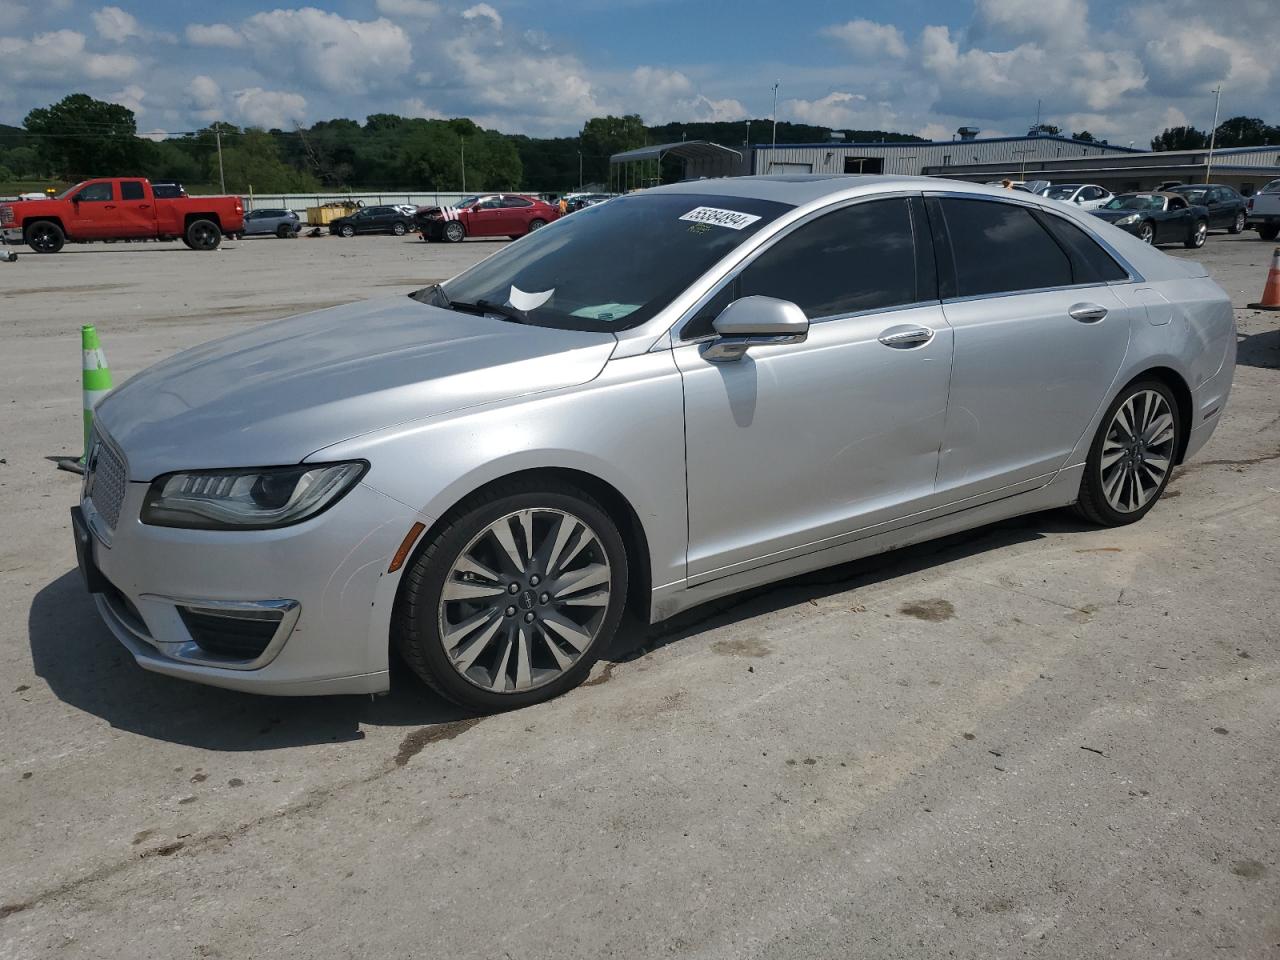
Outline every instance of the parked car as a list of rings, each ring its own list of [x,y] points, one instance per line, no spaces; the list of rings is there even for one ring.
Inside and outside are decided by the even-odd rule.
[[[1181,241],[1187,248],[1198,248],[1204,246],[1208,229],[1208,212],[1206,208],[1189,204],[1185,197],[1176,193],[1149,192],[1118,195],[1101,207],[1091,211],[1093,215],[1133,234],[1147,244],[1156,244]]]
[[[403,236],[413,228],[413,220],[395,206],[366,206],[351,214],[332,220],[328,225],[330,234],[346,237],[351,237],[357,234],[379,233]]]
[[[571,194],[566,197],[566,201],[568,212],[572,212],[605,202],[611,198],[613,194],[600,194]]]
[[[68,242],[81,242],[141,239],[180,239],[196,251],[217,249],[224,234],[235,235],[243,230],[243,203],[237,196],[162,197],[155,194],[149,181],[143,178],[108,178],[83,181],[50,200],[22,201],[0,205],[0,228],[7,243],[25,243],[38,253],[57,253]]]
[[[560,217],[559,207],[529,196],[512,194],[490,194],[467,198],[455,206],[432,206],[420,208],[415,220],[425,241],[444,240],[450,242],[459,242],[467,237],[494,237],[505,236],[516,239],[540,228]]]
[[[151,181],[153,193],[156,198],[171,199],[189,196],[182,184],[174,181]]]
[[[1261,238],[1266,241],[1275,241],[1280,234],[1280,178],[1267,184],[1254,196],[1247,201],[1248,226],[1257,229]]]
[[[471,710],[507,709],[547,699],[578,685],[611,641],[627,604],[648,622],[749,587],[1018,515],[1073,504],[1088,521],[1110,527],[1140,520],[1160,498],[1175,465],[1197,454],[1228,402],[1236,347],[1232,303],[1198,263],[1171,258],[1077,210],[1032,196],[957,182],[885,178],[724,178],[656,187],[580,211],[409,297],[389,297],[265,324],[184,352],[133,377],[98,404],[80,505],[72,511],[80,564],[103,620],[145,669],[215,685],[278,695],[385,691],[392,647],[430,685]]]
[[[1089,184],[1056,184],[1039,191],[1039,195],[1062,202],[1074,204],[1085,210],[1092,210],[1103,205],[1112,199],[1113,194],[1100,186]]]
[[[261,208],[246,214],[244,220],[244,235],[275,235],[281,239],[296,235],[301,228],[300,218],[295,211],[283,208]]]
[[[1246,226],[1248,213],[1248,201],[1232,187],[1219,184],[1200,184],[1192,185],[1184,184],[1170,188],[1168,192],[1178,194],[1186,198],[1190,204],[1204,207],[1207,211],[1209,229],[1226,229],[1229,234],[1238,234],[1243,232]]]
[[[395,204],[394,207],[408,218],[411,220],[416,214],[418,207],[412,204]]]

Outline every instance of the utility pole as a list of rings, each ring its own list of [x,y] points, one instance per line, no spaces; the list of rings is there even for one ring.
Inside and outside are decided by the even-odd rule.
[[[221,193],[225,195],[226,191],[221,140],[221,130],[219,128],[215,130],[217,149],[219,167],[220,185]]]
[[[460,151],[461,159],[460,163],[461,171],[461,192],[465,194],[466,192],[465,181],[465,137],[460,137]]]
[[[776,148],[777,104],[777,91],[780,84],[780,80],[776,80],[773,86],[772,130],[772,147]]]
[[[579,191],[582,191],[583,187],[583,160],[582,151],[578,149],[579,169]]]
[[[1213,125],[1206,164],[1205,181],[1206,184],[1210,182],[1210,178],[1213,159],[1213,155],[1216,142],[1216,130],[1219,120],[1219,114],[1221,91],[1221,84],[1215,89],[1215,109]]]

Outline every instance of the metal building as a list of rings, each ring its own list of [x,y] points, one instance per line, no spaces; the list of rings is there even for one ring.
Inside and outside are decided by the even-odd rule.
[[[1037,161],[1122,155],[1144,152],[1130,148],[1051,135],[989,138],[962,135],[960,139],[945,141],[888,143],[846,143],[837,141],[815,144],[755,145],[752,149],[751,172],[755,174],[820,173],[879,173],[895,175],[919,175],[928,167],[956,168],[977,164],[998,164],[1004,169],[1013,171],[1012,179],[1027,179],[1020,171]],[[973,128],[963,128],[968,134]]]

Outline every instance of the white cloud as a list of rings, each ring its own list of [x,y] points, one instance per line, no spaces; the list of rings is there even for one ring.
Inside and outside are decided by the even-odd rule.
[[[303,121],[306,115],[307,101],[302,95],[284,91],[264,90],[259,86],[235,91],[231,94],[237,117],[246,126],[287,129]]]
[[[86,48],[86,36],[75,31],[59,30],[36,35],[29,40],[12,37],[0,37],[0,80],[21,85],[34,82],[58,82],[65,85],[67,81],[96,80],[124,80],[140,70],[141,63],[132,56],[113,54],[108,55],[91,53]]]
[[[428,106],[422,98],[415,97],[401,101],[399,109],[402,116],[423,119],[445,119],[445,115],[435,109]]]
[[[1088,33],[1088,0],[976,0],[973,24],[970,29],[970,41],[976,45],[996,45],[1003,42],[1032,42],[1047,48],[1071,48],[1087,41]]]
[[[92,13],[91,18],[100,37],[111,42],[122,43],[131,38],[143,36],[143,32],[136,18],[131,14],[116,6],[106,6]]]
[[[221,87],[213,78],[206,75],[197,75],[188,83],[186,93],[194,115],[202,122],[209,123],[222,117],[223,97]]]
[[[376,0],[376,8],[379,13],[391,17],[402,17],[428,19],[436,16],[440,11],[440,5],[432,0]]]
[[[823,28],[822,34],[840,41],[856,54],[864,57],[877,58],[884,56],[903,58],[907,56],[908,50],[903,34],[897,27],[864,19],[856,19],[845,23],[833,25]]]
[[[503,18],[489,3],[481,2],[470,7],[462,12],[463,18],[469,21],[474,21],[481,18],[487,19],[494,29],[501,30],[503,25]]]
[[[233,27],[224,23],[212,24],[189,24],[184,31],[187,42],[195,46],[205,47],[236,48],[244,45],[244,37]]]
[[[143,87],[135,83],[107,96],[109,101],[125,106],[136,114],[141,112],[143,108],[143,100],[148,96]]]
[[[17,26],[26,20],[28,13],[27,4],[21,0],[0,0],[0,29],[9,29]]]
[[[779,116],[784,119],[836,129],[866,129],[896,131],[901,125],[900,120],[888,102],[871,100],[865,95],[844,91],[834,91],[825,96],[814,100],[790,99],[780,105]]]
[[[261,71],[293,78],[300,76],[320,88],[334,93],[362,94],[379,87],[389,86],[410,67],[412,50],[409,37],[401,27],[385,18],[368,21],[352,20],[311,7],[292,10],[279,9],[253,15],[246,20],[242,31]]]

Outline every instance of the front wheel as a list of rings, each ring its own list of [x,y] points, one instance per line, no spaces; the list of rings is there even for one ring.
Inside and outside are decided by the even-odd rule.
[[[1175,398],[1167,385],[1158,380],[1141,380],[1126,387],[1109,407],[1092,445],[1086,463],[1076,510],[1086,520],[1104,526],[1118,526],[1136,522],[1150,510],[1167,487],[1178,451],[1183,428]]]
[[[1232,223],[1228,228],[1228,232],[1233,235],[1242,233],[1245,229],[1247,217],[1245,211],[1239,211]]]
[[[1197,249],[1203,247],[1207,238],[1208,226],[1206,221],[1200,220],[1194,224],[1189,235],[1184,241],[1184,246],[1189,249]]]
[[[344,238],[352,238],[355,234],[355,229],[349,225],[342,225],[339,229],[339,235]]]
[[[65,243],[65,233],[57,224],[49,221],[41,221],[30,225],[26,228],[24,240],[36,253],[57,253],[62,249]]]
[[[474,711],[491,712],[522,707],[553,698],[581,683],[615,634],[623,611],[628,581],[627,554],[615,523],[587,493],[567,485],[510,483],[451,510],[442,528],[407,570],[393,621],[393,636],[407,663],[427,684],[450,700]]]
[[[407,228],[405,224],[401,222],[396,222],[392,227],[392,232],[396,237],[404,236],[407,232]]]
[[[188,227],[185,235],[188,246],[197,251],[208,251],[216,249],[221,244],[222,234],[218,226],[209,219],[194,220]]]
[[[1144,222],[1141,225],[1137,234],[1140,240],[1149,245],[1153,244],[1155,235],[1154,226],[1151,222]]]
[[[456,221],[450,221],[445,226],[443,230],[443,236],[445,240],[451,243],[461,242],[465,237],[466,231],[462,224]]]

